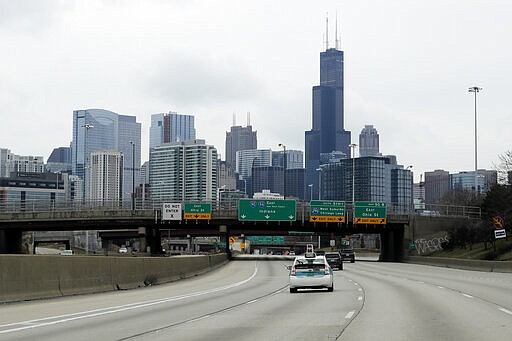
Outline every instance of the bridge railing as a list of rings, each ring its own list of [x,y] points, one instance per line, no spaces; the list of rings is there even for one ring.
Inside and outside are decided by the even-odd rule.
[[[34,212],[77,211],[113,211],[148,210],[161,211],[164,203],[180,201],[151,199],[138,199],[133,203],[131,199],[119,200],[92,200],[84,201],[78,200],[72,201],[25,200],[26,201],[14,200],[2,200],[0,197],[0,213]],[[406,209],[401,205],[394,205],[388,202],[387,209],[388,215],[392,214],[405,216],[413,214],[427,216],[451,216],[473,218],[479,219],[481,216],[481,211],[480,207],[445,205],[426,205],[425,209],[419,210]],[[224,217],[229,218],[237,217],[238,213],[238,199],[217,201],[218,200],[207,201],[201,201],[201,203],[210,203],[212,207],[212,215],[216,218],[220,218]],[[297,206],[296,214],[297,220],[304,218],[309,218],[310,205],[309,201],[305,201],[297,200]],[[353,212],[353,206],[351,202],[346,202],[347,212],[347,216]]]

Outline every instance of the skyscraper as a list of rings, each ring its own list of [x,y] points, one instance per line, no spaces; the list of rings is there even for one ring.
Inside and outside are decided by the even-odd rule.
[[[150,140],[150,149],[154,147],[159,146],[165,143],[174,142],[178,142],[194,140],[196,139],[196,131],[194,125],[194,116],[192,115],[179,114],[179,113],[170,111],[168,114],[164,113],[155,114],[151,115]]]
[[[306,183],[313,185],[313,197],[318,197],[318,179],[316,171],[320,164],[320,154],[325,153],[330,153],[334,151],[341,151],[346,155],[350,155],[349,146],[351,139],[351,132],[344,130],[344,52],[339,49],[339,41],[336,36],[336,44],[335,48],[329,48],[328,38],[326,44],[326,51],[320,53],[320,85],[313,87],[312,94],[312,129],[305,132]]]
[[[225,144],[226,152],[226,162],[229,167],[236,168],[236,157],[237,151],[248,150],[252,150],[257,149],[257,132],[252,130],[252,126],[248,123],[246,127],[233,125],[230,130],[230,132],[226,132],[226,140]]]
[[[217,197],[217,168],[218,158],[216,149],[210,145],[206,145],[204,140],[194,140],[192,141],[176,142],[168,143],[152,148],[150,152],[150,176],[149,180],[150,184],[150,194],[151,198],[159,200],[189,201],[202,201],[215,200]]]
[[[97,203],[101,202],[104,203],[119,201],[122,199],[123,167],[123,156],[121,152],[113,151],[96,151],[91,153],[90,158],[90,165],[89,172],[90,184],[89,199]]]
[[[371,156],[379,156],[379,135],[376,129],[371,125],[365,125],[361,132],[359,136],[359,151],[360,157]]]
[[[141,141],[141,124],[136,122],[136,116],[119,115],[113,112],[101,109],[88,109],[86,110],[77,110],[73,112],[73,130],[72,153],[72,171],[74,175],[78,175],[81,179],[85,179],[85,190],[87,191],[89,187],[89,182],[86,176],[85,170],[90,159],[90,153],[95,151],[104,150],[120,151],[123,155],[123,198],[130,198],[132,194],[132,169],[134,164],[135,179],[139,177],[141,154],[140,155]],[[135,147],[134,153],[130,142],[134,142]],[[135,159],[133,163],[132,153]],[[84,198],[88,197],[84,192]]]

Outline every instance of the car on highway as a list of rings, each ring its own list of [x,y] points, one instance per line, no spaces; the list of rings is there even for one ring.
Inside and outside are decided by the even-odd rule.
[[[127,247],[123,245],[123,246],[120,247],[118,251],[120,253],[126,253],[128,252]]]
[[[73,255],[73,250],[69,249],[65,249],[67,250],[62,250],[57,254],[62,255]]]
[[[317,255],[313,252],[307,252],[302,256],[297,256],[294,260],[293,264],[290,268],[289,277],[290,293],[296,293],[300,289],[318,289],[325,288],[331,293],[334,289],[334,274],[332,269],[326,259],[324,255]]]
[[[355,261],[355,254],[353,248],[349,247],[351,248],[343,248],[340,250],[340,254],[343,261],[348,260],[352,263],[356,262]]]
[[[343,262],[341,256],[339,252],[325,252],[325,257],[330,266],[333,270],[343,270]]]

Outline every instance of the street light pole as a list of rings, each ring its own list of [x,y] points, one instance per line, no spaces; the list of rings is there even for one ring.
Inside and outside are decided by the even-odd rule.
[[[350,144],[349,146],[352,150],[352,203],[354,206],[355,200],[355,147],[358,145],[356,144]]]
[[[283,166],[283,172],[284,190],[284,199],[286,199],[286,178],[287,160],[286,147],[284,144],[280,143],[279,142],[279,146],[283,148],[283,154],[284,152],[283,161],[284,165]]]
[[[132,203],[131,207],[132,211],[135,210],[135,142],[133,141],[129,141],[129,142],[132,146]]]
[[[310,202],[312,201],[313,197],[313,191],[312,193],[313,189],[313,184],[309,184],[308,186],[310,189]]]
[[[475,134],[474,138],[475,150],[474,149],[475,157],[475,169],[474,180],[475,196],[477,196],[479,192],[478,190],[477,169],[478,171],[477,160],[477,93],[481,91],[483,89],[482,88],[474,86],[469,88],[468,91],[474,93],[474,134]]]
[[[86,196],[86,189],[89,188],[89,187],[86,180],[90,181],[89,177],[86,174],[90,167],[89,163],[88,142],[88,135],[89,129],[94,128],[94,126],[90,124],[86,124],[83,126],[86,130],[85,139],[85,157],[84,178],[84,193],[83,197],[85,202]],[[85,248],[86,254],[88,254],[89,244],[89,234],[87,229],[86,231],[86,243]]]
[[[318,173],[318,189],[319,191],[318,196],[318,200],[321,200],[321,188],[322,190],[321,181],[321,176],[322,168],[318,167],[320,168],[317,168],[316,170]]]

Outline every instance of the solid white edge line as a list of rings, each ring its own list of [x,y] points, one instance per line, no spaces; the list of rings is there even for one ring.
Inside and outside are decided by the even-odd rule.
[[[468,298],[472,298],[474,297],[468,294],[462,293],[462,295]]]
[[[509,310],[504,308],[499,308],[499,310],[507,314],[512,315],[512,311]]]

